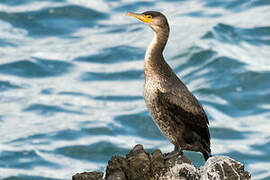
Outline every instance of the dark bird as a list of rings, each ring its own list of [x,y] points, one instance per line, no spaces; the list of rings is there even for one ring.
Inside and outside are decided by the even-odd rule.
[[[168,138],[171,143],[175,145],[175,152],[182,153],[182,150],[196,151],[201,152],[206,160],[211,156],[210,141],[210,136],[208,126],[209,122],[207,116],[200,103],[177,76],[166,62],[163,56],[163,51],[166,45],[169,35],[170,28],[167,19],[162,13],[153,11],[148,11],[141,14],[129,12],[125,15],[135,17],[149,25],[155,33],[155,35],[145,54],[144,67],[145,80],[144,89],[144,98],[147,106],[154,121],[164,135]]]

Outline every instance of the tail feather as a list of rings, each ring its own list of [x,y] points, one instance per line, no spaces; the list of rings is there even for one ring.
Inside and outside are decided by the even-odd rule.
[[[212,156],[209,152],[205,151],[201,153],[203,154],[205,161],[209,160],[207,159]]]
[[[210,137],[207,142],[205,139],[201,139],[202,149],[202,151],[201,151],[204,157],[204,158],[206,162],[208,158],[211,157],[210,141],[210,140]]]

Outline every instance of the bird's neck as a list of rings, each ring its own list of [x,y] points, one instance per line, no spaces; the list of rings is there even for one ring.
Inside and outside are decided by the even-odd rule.
[[[144,65],[145,77],[147,79],[149,75],[161,70],[163,68],[161,67],[167,66],[167,64],[164,59],[163,55],[163,51],[166,45],[169,35],[169,29],[166,29],[166,30],[155,32],[155,35],[152,41],[148,47],[145,56],[145,61]]]
[[[147,61],[153,61],[154,56],[159,56],[159,57],[163,55],[163,51],[166,45],[168,38],[169,34],[169,30],[162,30],[164,31],[156,32],[155,31],[155,35],[152,41],[148,47],[146,52],[145,59]]]

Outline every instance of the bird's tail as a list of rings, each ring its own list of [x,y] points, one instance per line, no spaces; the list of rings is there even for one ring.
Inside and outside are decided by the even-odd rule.
[[[201,143],[202,143],[201,151],[204,157],[204,158],[206,162],[208,158],[212,156],[211,154],[210,143],[210,138],[209,141],[207,141],[203,139],[202,139]]]
[[[204,157],[205,161],[207,161],[209,157],[211,157],[212,156],[210,152],[206,151],[203,151],[202,153]]]

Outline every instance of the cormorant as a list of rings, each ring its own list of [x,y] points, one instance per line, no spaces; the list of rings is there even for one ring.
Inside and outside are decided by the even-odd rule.
[[[162,13],[154,11],[148,11],[140,14],[128,12],[126,15],[135,17],[149,25],[155,33],[155,35],[145,54],[144,67],[145,81],[143,94],[147,106],[154,121],[165,136],[169,139],[171,143],[175,145],[175,152],[182,153],[182,150],[196,151],[201,152],[206,160],[211,156],[210,141],[210,136],[208,126],[209,122],[206,114],[198,100],[196,98],[176,75],[166,62],[163,56],[163,51],[167,42],[169,34],[169,25],[167,19]]]

